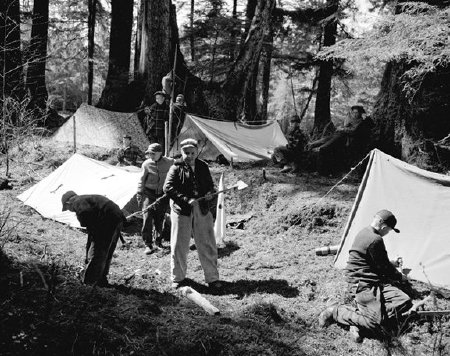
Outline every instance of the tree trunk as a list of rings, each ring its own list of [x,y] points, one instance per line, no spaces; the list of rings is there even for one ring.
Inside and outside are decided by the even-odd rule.
[[[109,62],[109,66],[105,86],[97,106],[108,110],[119,111],[127,111],[134,110],[136,107],[130,107],[130,102],[127,89],[129,79],[132,29],[133,17],[133,1],[113,0],[112,3]]]
[[[242,39],[241,43],[244,44],[251,26],[255,13],[258,2],[257,0],[247,0],[247,4],[246,8],[245,17],[244,30]]]
[[[88,104],[92,105],[93,82],[94,72],[94,59],[95,37],[95,26],[96,16],[97,0],[88,0]]]
[[[372,118],[376,125],[374,132],[374,146],[379,148],[385,152],[426,169],[447,171],[450,167],[450,149],[435,143],[446,137],[450,131],[450,121],[448,117],[450,98],[450,66],[440,67],[434,72],[426,74],[420,81],[413,96],[409,95],[403,90],[404,82],[403,76],[406,71],[412,68],[414,64],[403,61],[391,62],[386,65],[380,89],[372,114]],[[443,7],[442,3],[431,0],[423,2]],[[401,11],[401,6],[397,6],[396,13]]]
[[[35,109],[42,110],[46,110],[46,103],[48,95],[46,87],[45,74],[47,51],[48,28],[49,8],[49,0],[35,0],[34,3],[32,21],[31,40],[29,48],[28,70],[27,71],[26,85],[31,98],[31,107]]]
[[[264,40],[269,32],[272,13],[275,6],[275,0],[261,0],[258,3],[245,43],[231,69],[226,80],[222,86],[225,96],[225,103],[224,107],[229,109],[228,117],[239,118],[246,120],[254,119],[255,116],[252,111],[256,106],[254,93],[255,83],[255,77],[258,71],[259,62]]]
[[[20,7],[19,0],[4,0],[0,2],[0,87],[2,90],[2,97],[12,96],[18,98],[22,97],[23,91],[23,71],[22,58],[20,46]]]
[[[140,42],[139,59],[136,69],[137,79],[146,83],[144,100],[147,105],[154,101],[153,94],[156,90],[161,90],[161,79],[171,70],[172,60],[170,53],[170,31],[166,30],[170,28],[170,10],[171,0],[151,0],[153,1],[142,0],[143,5],[141,5],[142,17],[141,30],[137,33],[140,37]]]
[[[270,26],[268,34],[265,40],[265,44],[263,49],[262,80],[262,87],[261,91],[262,99],[262,105],[260,111],[260,121],[268,121],[267,113],[269,98],[270,81],[271,73],[271,66],[273,47],[273,27],[271,22],[269,25]]]
[[[322,61],[319,67],[318,87],[317,88],[315,111],[314,126],[314,132],[321,133],[325,127],[331,122],[330,107],[330,100],[331,84],[333,73],[333,61]],[[335,15],[332,15],[327,21],[323,29],[323,40],[322,42],[323,46],[330,46],[336,43],[337,23],[337,19]],[[337,10],[338,10],[339,0],[327,0],[328,7],[333,8],[336,15]]]
[[[190,42],[191,62],[195,62],[195,39],[193,31],[194,27],[194,22],[195,4],[195,0],[191,0],[190,13],[190,32],[189,36]]]
[[[230,55],[230,61],[234,61],[236,55],[237,41],[238,36],[239,32],[238,22],[237,9],[237,0],[233,0],[232,14],[233,22],[233,27],[231,31],[230,44],[230,51],[229,57]]]

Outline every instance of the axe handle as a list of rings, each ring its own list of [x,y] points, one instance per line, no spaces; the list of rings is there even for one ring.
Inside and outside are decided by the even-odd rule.
[[[132,214],[127,216],[126,218],[127,220],[130,218],[146,212],[150,209],[151,209],[158,203],[163,199],[167,197],[167,195],[165,194],[155,200],[155,202],[154,202],[148,206],[144,209],[140,211],[138,211]]]
[[[235,186],[231,187],[215,192],[211,194],[210,195],[210,196],[214,196],[227,191],[237,188],[238,187]],[[196,201],[200,201],[206,198],[204,197],[199,197],[201,198],[197,198]]]

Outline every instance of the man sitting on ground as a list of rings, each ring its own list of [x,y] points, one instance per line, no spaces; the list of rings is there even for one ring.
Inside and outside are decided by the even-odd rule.
[[[352,156],[366,153],[356,151],[364,151],[363,146],[368,142],[371,128],[373,124],[369,117],[362,117],[366,113],[362,105],[352,105],[348,118],[344,121],[344,126],[340,128],[331,135],[319,139],[308,144],[306,148],[318,154],[317,159],[317,170],[323,173],[327,173],[335,168],[335,166],[345,162]]]
[[[117,156],[119,165],[124,166],[131,166],[129,165],[138,166],[144,159],[144,155],[140,149],[136,146],[131,144],[132,140],[131,136],[125,135],[123,138],[123,146],[118,152]]]
[[[279,146],[275,148],[272,156],[272,160],[276,163],[284,165],[280,172],[283,173],[294,172],[298,172],[299,168],[299,162],[304,149],[304,147],[307,141],[305,136],[300,128],[300,119],[298,115],[294,115],[290,120],[290,124],[289,131],[287,136],[288,144],[285,146]]]
[[[400,232],[396,227],[397,220],[389,210],[380,210],[375,216],[370,226],[366,227],[358,233],[349,252],[349,257],[346,269],[346,274],[350,291],[354,297],[357,308],[346,305],[337,305],[328,307],[319,315],[319,326],[324,327],[335,321],[344,325],[349,325],[353,339],[357,342],[362,342],[364,335],[382,337],[384,332],[399,324],[402,314],[412,307],[412,302],[409,296],[396,286],[399,282],[406,281],[407,277],[398,271],[388,258],[383,239],[390,231]]]

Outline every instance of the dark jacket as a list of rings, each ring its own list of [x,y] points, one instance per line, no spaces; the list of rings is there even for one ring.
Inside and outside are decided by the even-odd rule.
[[[360,282],[366,283],[372,285],[388,282],[390,280],[402,280],[402,274],[393,266],[389,260],[383,240],[381,236],[373,227],[369,226],[360,231],[357,235],[349,252],[349,259],[346,268],[347,281],[352,284]]]
[[[214,191],[214,185],[207,163],[199,159],[195,159],[195,171],[193,176],[190,167],[183,161],[177,162],[170,168],[164,185],[163,190],[173,201],[172,209],[178,214],[188,216],[191,214],[191,205],[189,204],[189,200],[205,196],[209,192]],[[209,209],[209,204],[205,199],[200,202],[200,208],[203,214],[206,214]]]
[[[79,195],[72,198],[72,207],[82,227],[86,227],[89,233],[93,235],[94,241],[98,235],[104,236],[103,232],[112,232],[116,228],[118,224],[125,221],[125,217],[119,206],[109,199],[101,195]]]
[[[169,119],[169,107],[165,102],[161,105],[156,102],[149,107],[150,112],[145,120],[146,126],[146,134],[151,135],[157,137],[164,137],[165,129],[165,124]]]

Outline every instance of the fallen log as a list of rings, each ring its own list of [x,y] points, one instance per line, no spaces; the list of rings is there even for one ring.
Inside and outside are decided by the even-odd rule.
[[[188,286],[184,286],[186,287],[180,287],[178,291],[182,294],[181,295],[187,298],[205,310],[208,314],[213,315],[219,315],[220,313],[219,309],[215,307],[205,298],[199,293],[192,288]]]
[[[450,315],[450,310],[437,310],[433,311],[417,311],[416,314],[420,317],[439,316],[441,316]]]

